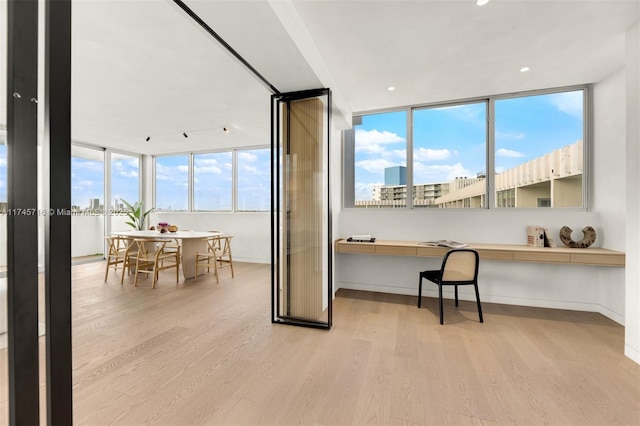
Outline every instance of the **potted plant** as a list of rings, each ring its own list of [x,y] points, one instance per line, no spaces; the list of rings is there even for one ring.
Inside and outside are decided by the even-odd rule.
[[[144,225],[146,218],[153,209],[153,208],[143,212],[143,201],[138,202],[136,207],[125,200],[121,198],[121,200],[126,206],[128,210],[126,213],[130,220],[125,224],[127,224],[136,230],[144,230],[145,226]]]

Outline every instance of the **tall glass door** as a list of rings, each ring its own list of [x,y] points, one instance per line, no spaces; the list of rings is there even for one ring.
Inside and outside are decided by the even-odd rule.
[[[272,209],[274,213],[272,228],[273,254],[272,322],[330,329],[332,320],[332,265],[331,218],[329,180],[330,91],[326,89],[310,91],[274,95],[272,107]]]

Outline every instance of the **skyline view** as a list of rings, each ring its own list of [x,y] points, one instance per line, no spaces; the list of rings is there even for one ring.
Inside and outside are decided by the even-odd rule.
[[[460,105],[415,109],[413,119],[413,184],[450,182],[457,177],[474,177],[486,171],[487,123],[485,101]],[[559,148],[583,139],[583,91],[566,92],[495,100],[495,172],[499,173]],[[362,116],[362,125],[355,126],[355,200],[372,200],[374,185],[384,185],[384,169],[393,166],[407,166],[407,148],[406,111],[393,112]]]

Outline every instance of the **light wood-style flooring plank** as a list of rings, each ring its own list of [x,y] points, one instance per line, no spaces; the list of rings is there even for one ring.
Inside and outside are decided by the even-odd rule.
[[[122,425],[145,424],[178,425],[408,425],[470,425],[537,424],[582,425],[640,425],[640,366],[623,356],[624,328],[599,314],[483,303],[485,324],[479,323],[475,303],[463,300],[457,309],[450,300],[445,301],[445,325],[439,325],[437,299],[424,298],[422,310],[417,308],[417,297],[339,290],[334,303],[334,326],[330,332],[270,323],[270,265],[235,262],[235,279],[223,270],[219,284],[211,274],[176,284],[172,271],[162,272],[156,289],[151,289],[148,278],[134,288],[131,276],[120,286],[119,274],[110,273],[108,282],[103,282],[105,262],[73,266],[74,413],[76,425]],[[6,349],[0,353],[0,423],[7,422]],[[41,369],[44,397],[44,363]]]

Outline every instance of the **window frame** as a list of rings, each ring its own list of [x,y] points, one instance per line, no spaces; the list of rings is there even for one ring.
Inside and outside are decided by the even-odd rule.
[[[271,150],[270,145],[250,145],[248,146],[210,150],[194,151],[155,155],[151,155],[152,181],[152,192],[151,196],[153,207],[155,212],[190,213],[203,213],[242,214],[269,213],[271,209],[265,210],[239,210],[237,205],[238,199],[238,151],[264,150],[263,149]],[[232,169],[231,190],[232,206],[231,210],[212,210],[194,209],[194,202],[195,196],[194,187],[195,165],[194,156],[200,155],[220,153],[231,152],[231,157]],[[184,156],[188,156],[188,209],[179,211],[157,210],[157,195],[156,166],[158,158],[176,156]]]
[[[589,211],[591,207],[592,169],[591,161],[593,118],[593,84],[575,85],[469,98],[363,111],[353,113],[353,127],[342,132],[342,204],[344,210],[364,210],[355,205],[355,126],[361,123],[363,116],[406,111],[407,115],[406,147],[407,155],[407,194],[406,205],[402,210],[439,211],[466,211],[491,210],[529,212],[552,211]],[[583,117],[582,122],[583,146],[582,197],[582,205],[578,207],[538,207],[534,208],[498,207],[496,198],[495,185],[495,102],[501,100],[569,92],[583,91]],[[487,102],[486,113],[486,153],[485,206],[478,208],[459,208],[445,207],[431,208],[413,207],[413,165],[414,161],[413,150],[413,114],[415,110]],[[368,210],[378,210],[389,211],[392,207],[378,206]]]

